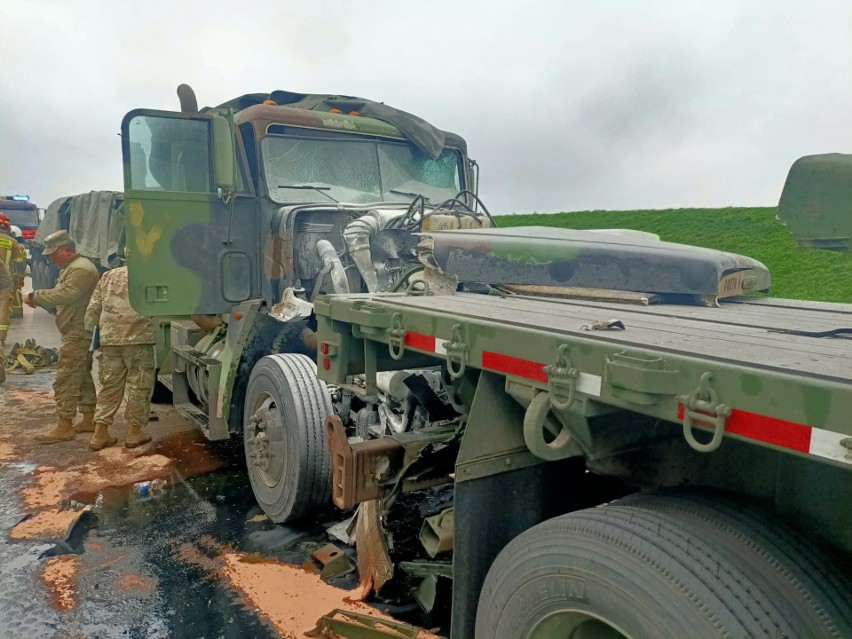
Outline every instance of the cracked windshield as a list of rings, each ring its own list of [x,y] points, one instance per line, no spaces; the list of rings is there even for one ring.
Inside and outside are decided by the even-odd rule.
[[[432,159],[413,145],[376,140],[299,138],[269,135],[262,140],[261,147],[266,179],[272,199],[280,203],[327,201],[364,204],[382,202],[409,202],[419,194],[436,204],[455,196],[460,190],[460,157],[457,151],[445,149],[437,159]]]

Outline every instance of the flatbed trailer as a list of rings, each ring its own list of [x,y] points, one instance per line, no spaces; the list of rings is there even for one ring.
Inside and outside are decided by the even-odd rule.
[[[429,295],[422,290],[403,293],[334,295],[317,299],[319,377],[332,385],[363,374],[368,397],[380,372],[439,365],[458,411],[461,443],[454,467],[455,515],[452,637],[501,637],[612,636],[852,636],[848,574],[842,568],[852,552],[852,346],[845,329],[852,326],[851,305],[762,298],[737,298],[714,307],[624,303],[468,293]],[[667,596],[700,599],[708,617],[734,617],[750,609],[779,607],[762,622],[720,623],[717,634],[698,624],[684,635],[680,611],[666,612],[667,603],[644,602],[668,620],[665,633],[643,612],[628,613],[621,599],[667,598],[648,584],[656,566],[669,564],[706,582],[707,592],[675,584]],[[656,545],[659,557],[641,570],[632,584],[596,574],[587,541],[574,543],[572,520],[598,516],[613,532],[601,547],[618,556],[624,546]],[[616,523],[626,510],[649,517],[644,533]],[[796,597],[825,602],[810,610],[826,623],[798,616]],[[749,592],[746,598],[717,573],[738,566],[750,566],[734,579]],[[334,498],[340,477],[355,471],[334,455]],[[812,566],[793,549],[809,554],[827,547],[829,555]],[[710,536],[721,545],[702,561],[698,547]],[[614,495],[597,492],[598,479],[618,484]],[[676,539],[696,548],[679,556]],[[769,513],[758,530],[753,513]],[[571,504],[551,505],[568,491]],[[632,495],[607,506],[610,496]],[[798,577],[786,584],[790,564]],[[774,535],[786,549],[771,548]],[[566,522],[557,535],[552,523]]]

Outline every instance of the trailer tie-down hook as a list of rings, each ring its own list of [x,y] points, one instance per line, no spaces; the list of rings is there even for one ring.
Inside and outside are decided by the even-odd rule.
[[[725,431],[725,423],[733,410],[728,406],[718,402],[717,394],[710,384],[713,372],[707,371],[700,378],[698,388],[688,395],[678,395],[677,400],[683,407],[683,434],[690,447],[699,452],[709,453],[719,448]],[[697,423],[714,429],[711,441],[703,444],[697,441],[693,432],[693,428]]]
[[[401,314],[397,312],[392,315],[391,323],[391,327],[387,329],[388,339],[388,347],[391,358],[397,361],[402,359],[405,346],[405,338],[407,334],[407,330],[403,328]]]
[[[467,355],[469,348],[463,336],[464,331],[461,324],[454,324],[452,328],[450,341],[446,342],[442,344],[446,352],[446,360],[447,372],[452,379],[457,379],[465,373]]]
[[[547,376],[547,387],[552,407],[559,410],[566,410],[575,402],[576,383],[580,373],[577,369],[572,367],[568,354],[569,348],[567,344],[563,344],[558,347],[556,362],[543,368],[544,372]],[[562,388],[567,388],[567,399],[560,400],[557,391]]]
[[[548,420],[553,407],[553,398],[549,392],[539,392],[532,400],[525,412],[523,430],[525,443],[530,451],[539,458],[548,461],[554,461],[566,458],[573,438],[568,426],[557,419],[558,428],[553,427],[553,420]],[[546,439],[546,434],[551,437]]]

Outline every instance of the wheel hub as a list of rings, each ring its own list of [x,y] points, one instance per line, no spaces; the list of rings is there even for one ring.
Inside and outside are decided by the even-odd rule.
[[[256,412],[250,419],[254,425],[254,433],[250,440],[251,444],[251,450],[250,457],[253,465],[259,469],[265,471],[269,469],[269,440],[266,431],[266,426],[262,417]]]
[[[249,424],[246,431],[247,454],[252,468],[257,470],[256,476],[269,487],[277,485],[281,478],[283,470],[283,425],[281,413],[273,397],[264,392],[256,401],[254,411],[249,419]]]

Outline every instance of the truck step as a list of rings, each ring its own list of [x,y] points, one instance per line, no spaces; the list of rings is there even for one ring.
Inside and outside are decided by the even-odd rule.
[[[204,353],[195,349],[191,346],[185,345],[173,345],[171,350],[182,358],[198,366],[204,367],[208,367],[220,365],[220,361],[214,358],[210,357]]]
[[[158,381],[170,391],[173,391],[172,380],[172,374],[158,374]]]
[[[180,345],[195,344],[204,333],[192,320],[179,320],[175,319],[170,322],[171,343],[174,345]]]
[[[190,402],[181,403],[175,404],[176,411],[182,416],[193,423],[207,433],[209,425],[209,420],[207,414]]]

